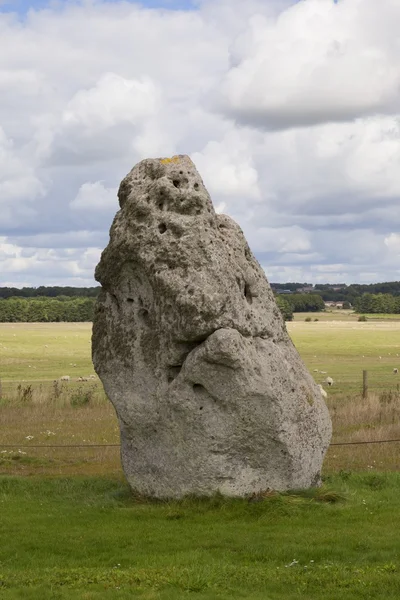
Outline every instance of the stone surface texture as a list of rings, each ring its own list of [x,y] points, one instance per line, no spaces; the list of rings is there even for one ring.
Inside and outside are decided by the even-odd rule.
[[[140,493],[156,497],[180,497],[188,493],[206,495],[218,492],[234,496],[243,496],[268,489],[282,490],[309,487],[319,483],[321,465],[331,437],[331,421],[319,389],[308,372],[291,341],[263,270],[250,251],[240,227],[228,216],[216,214],[209,195],[192,161],[185,155],[166,159],[148,159],[137,164],[121,183],[118,195],[120,206],[111,228],[109,244],[102,254],[95,276],[102,286],[94,320],[92,345],[94,366],[117,413],[121,434],[121,454],[124,471],[131,486]]]

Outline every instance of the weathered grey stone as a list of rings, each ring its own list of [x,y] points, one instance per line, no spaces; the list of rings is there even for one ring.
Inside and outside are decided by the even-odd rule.
[[[169,159],[149,159],[137,164],[121,183],[119,194],[120,208],[111,227],[109,243],[96,270],[96,278],[103,287],[97,306],[93,330],[93,359],[95,367],[116,410],[120,424],[123,468],[131,487],[144,494],[159,497],[179,497],[187,493],[210,494],[219,491],[225,494],[241,496],[270,488],[280,490],[309,487],[319,482],[322,461],[331,437],[330,419],[319,389],[307,371],[289,337],[264,272],[252,254],[238,225],[227,216],[216,214],[209,196],[194,165],[186,155]]]

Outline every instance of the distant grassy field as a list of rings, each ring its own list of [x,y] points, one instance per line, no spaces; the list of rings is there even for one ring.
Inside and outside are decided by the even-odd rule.
[[[40,381],[53,380],[67,374],[78,377],[94,373],[91,357],[91,323],[0,323],[0,377],[6,381]]]
[[[393,368],[400,368],[400,320],[390,321],[380,319],[359,323],[351,312],[337,310],[332,313],[313,313],[312,318],[319,321],[305,322],[303,316],[311,313],[295,313],[295,321],[287,323],[288,330],[304,361],[318,383],[330,375],[336,382],[330,393],[335,394],[349,394],[360,390],[363,369],[368,369],[371,390],[394,389],[398,380],[393,374]],[[81,323],[19,324],[0,324],[0,377],[6,390],[13,383],[49,384],[63,375],[70,375],[72,380],[94,373],[91,357],[91,323]],[[316,371],[327,371],[322,374]]]
[[[350,394],[361,391],[362,381],[362,373],[364,369],[368,371],[370,389],[377,391],[396,389],[400,376],[393,373],[393,368],[400,368],[400,321],[391,322],[382,320],[362,322],[344,320],[340,321],[333,321],[323,320],[308,322],[297,320],[287,323],[287,328],[295,345],[311,373],[318,383],[322,383],[327,376],[333,377],[335,383],[329,394],[337,395]]]
[[[357,322],[360,315],[352,310],[334,309],[330,309],[325,311],[313,313],[308,312],[304,313],[302,312],[294,313],[294,321],[303,321],[307,318],[311,318],[312,321],[316,320],[323,321],[342,321]],[[368,320],[375,321],[379,321],[383,320],[388,321],[400,321],[400,314],[373,314],[363,313],[363,315],[367,317]]]

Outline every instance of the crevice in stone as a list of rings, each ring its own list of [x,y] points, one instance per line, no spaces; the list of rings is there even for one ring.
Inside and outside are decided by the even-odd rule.
[[[120,304],[118,299],[116,295],[111,293],[110,292],[110,296],[113,302],[115,302],[116,305],[118,309],[120,308]]]
[[[158,226],[159,232],[162,234],[166,232],[167,231],[167,227],[165,223],[160,223]]]
[[[204,399],[205,397],[209,398],[215,402],[213,403],[216,403],[218,399],[210,393],[208,389],[204,386],[202,384],[196,383],[192,383],[192,388],[195,395],[200,399]],[[198,410],[203,410],[204,406],[205,405],[200,405]]]
[[[182,363],[181,365],[172,365],[168,367],[167,377],[168,383],[170,383],[174,380],[176,379],[180,372],[182,367]]]
[[[253,303],[253,298],[251,292],[250,287],[248,283],[245,283],[244,292],[245,297],[248,303],[251,304]]]

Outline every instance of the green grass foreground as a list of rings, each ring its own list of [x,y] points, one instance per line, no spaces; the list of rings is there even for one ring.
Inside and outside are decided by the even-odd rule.
[[[219,497],[168,502],[149,502],[133,497],[123,481],[100,478],[23,478],[3,476],[0,480],[1,539],[0,554],[0,595],[2,599],[83,600],[140,598],[144,600],[192,598],[196,599],[297,600],[333,600],[398,599],[400,595],[400,538],[398,530],[400,507],[400,474],[344,473],[327,477],[322,488],[305,493],[273,494],[251,500],[236,500]]]

